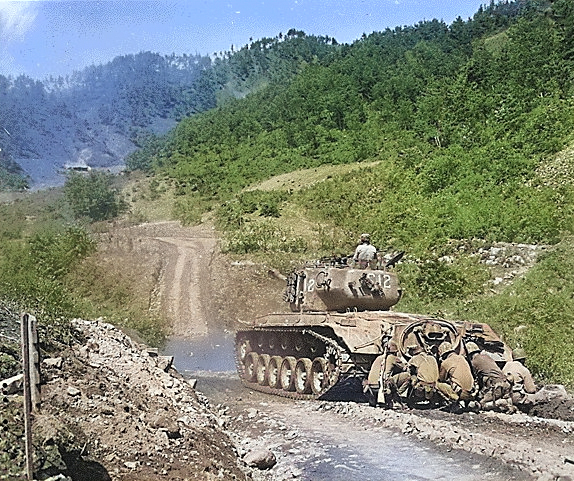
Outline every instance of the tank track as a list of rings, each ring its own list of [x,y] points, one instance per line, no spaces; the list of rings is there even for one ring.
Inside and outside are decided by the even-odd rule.
[[[310,329],[292,328],[253,328],[237,331],[235,340],[236,366],[242,383],[250,389],[297,400],[311,400],[321,398],[342,380],[345,364],[349,362],[350,357],[343,347],[335,340]],[[271,372],[269,366],[272,358],[281,357],[281,366],[288,357],[300,362],[299,374],[291,372],[294,384],[287,389],[283,389],[281,381],[288,379],[280,368],[271,368],[275,373]],[[305,377],[309,378],[306,389],[300,389],[296,387],[297,378],[302,388]],[[273,382],[269,380],[270,376],[279,376],[278,387],[272,387]],[[258,373],[252,373],[254,357],[260,365]],[[312,375],[309,369],[310,363],[313,370]],[[316,378],[322,375],[321,381]],[[275,359],[275,367],[279,361]],[[307,367],[305,373],[303,367]]]

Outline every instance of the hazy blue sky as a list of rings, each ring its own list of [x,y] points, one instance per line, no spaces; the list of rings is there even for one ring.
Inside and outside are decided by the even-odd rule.
[[[485,1],[469,0],[163,0],[39,1],[0,1],[0,75],[15,75],[23,73],[40,80],[48,75],[65,75],[89,65],[107,62],[118,55],[148,51],[170,54],[196,53],[205,54],[228,50],[232,44],[239,47],[248,43],[250,38],[274,37],[280,32],[286,33],[292,27],[310,34],[328,35],[348,44],[366,33],[400,25],[412,25],[422,20],[441,19],[449,24],[460,15],[464,20],[472,16]]]

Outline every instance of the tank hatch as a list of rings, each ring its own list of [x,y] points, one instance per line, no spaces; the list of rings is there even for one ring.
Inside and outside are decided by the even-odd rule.
[[[400,300],[401,292],[396,274],[384,270],[356,269],[325,266],[326,267],[307,267],[292,273],[288,278],[284,300],[289,303],[292,311],[299,312],[345,311],[352,310],[362,311],[369,310],[388,310]]]

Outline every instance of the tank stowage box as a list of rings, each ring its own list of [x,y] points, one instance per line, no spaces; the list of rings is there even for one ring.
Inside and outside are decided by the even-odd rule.
[[[351,379],[366,380],[377,356],[385,354],[390,342],[394,341],[402,355],[408,359],[412,350],[418,346],[436,355],[440,342],[450,341],[456,352],[464,353],[464,342],[473,341],[494,358],[502,362],[511,359],[511,352],[487,324],[451,321],[420,315],[389,311],[401,298],[401,290],[395,273],[382,269],[354,269],[349,267],[324,264],[298,270],[288,277],[284,299],[290,306],[291,312],[270,314],[258,318],[236,334],[236,361],[239,374],[244,384],[256,390],[301,399],[319,398]]]

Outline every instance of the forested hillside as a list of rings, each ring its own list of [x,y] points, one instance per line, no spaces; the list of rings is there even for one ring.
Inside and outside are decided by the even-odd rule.
[[[356,232],[366,230],[391,239],[397,248],[425,249],[451,238],[490,238],[512,242],[556,242],[569,223],[571,193],[567,186],[546,186],[535,177],[540,163],[562,149],[572,137],[574,122],[572,98],[572,8],[569,2],[505,2],[479,11],[471,21],[457,20],[450,26],[435,20],[369,35],[349,46],[345,45],[320,62],[309,65],[285,87],[270,86],[241,99],[182,121],[162,146],[157,144],[148,157],[134,156],[131,167],[150,164],[173,177],[186,197],[224,201],[250,183],[281,173],[320,165],[382,160],[377,168],[345,181],[345,190],[325,184],[292,199],[308,206],[313,215],[334,220]]]
[[[568,0],[499,2],[480,9],[471,20],[458,19],[451,25],[435,20],[367,35],[351,45],[334,46],[330,54],[307,65],[289,83],[273,83],[249,95],[183,121],[165,139],[130,157],[129,166],[162,173],[174,181],[180,198],[177,212],[184,221],[196,222],[202,212],[216,207],[219,225],[226,233],[228,251],[238,253],[264,253],[275,258],[351,252],[359,232],[371,232],[376,244],[385,251],[405,250],[408,254],[401,268],[406,294],[401,308],[486,320],[507,336],[511,343],[523,345],[533,354],[532,365],[540,374],[569,383],[573,381],[566,346],[574,340],[571,332],[574,310],[568,292],[574,284],[569,270],[556,267],[569,264],[574,204],[572,181],[567,175],[548,175],[547,166],[562,158],[558,172],[571,172],[572,155],[563,154],[574,139],[574,5]],[[487,281],[490,273],[470,254],[495,242],[553,245],[559,246],[516,286],[494,296]],[[370,167],[335,176],[301,190],[265,191],[241,190],[274,175],[329,164],[354,164],[368,161]],[[551,356],[536,343],[552,324],[551,343],[565,347]]]
[[[125,155],[134,150],[140,136],[153,132],[164,133],[185,115],[214,106],[200,93],[189,95],[202,88],[198,85],[203,70],[210,65],[210,58],[201,56],[165,57],[148,52],[120,57],[105,65],[94,66],[66,77],[52,78],[41,81],[22,76],[15,78],[0,77],[0,149],[34,175],[48,176],[66,165],[84,164],[103,167],[121,164]]]
[[[50,185],[50,177],[65,165],[89,165],[93,167],[106,167],[123,164],[125,156],[155,135],[164,134],[183,118],[207,110],[236,97],[241,97],[269,82],[285,82],[298,73],[303,64],[311,63],[325,56],[330,50],[333,39],[306,35],[301,31],[291,30],[286,34],[254,41],[237,51],[216,53],[213,58],[199,55],[165,56],[149,52],[121,56],[106,64],[92,66],[65,77],[49,78],[42,81],[23,76],[16,78],[0,77],[0,148],[8,158],[18,163],[31,174],[33,183],[44,180]],[[0,187],[20,188],[22,184],[18,177],[3,175],[6,180]]]

